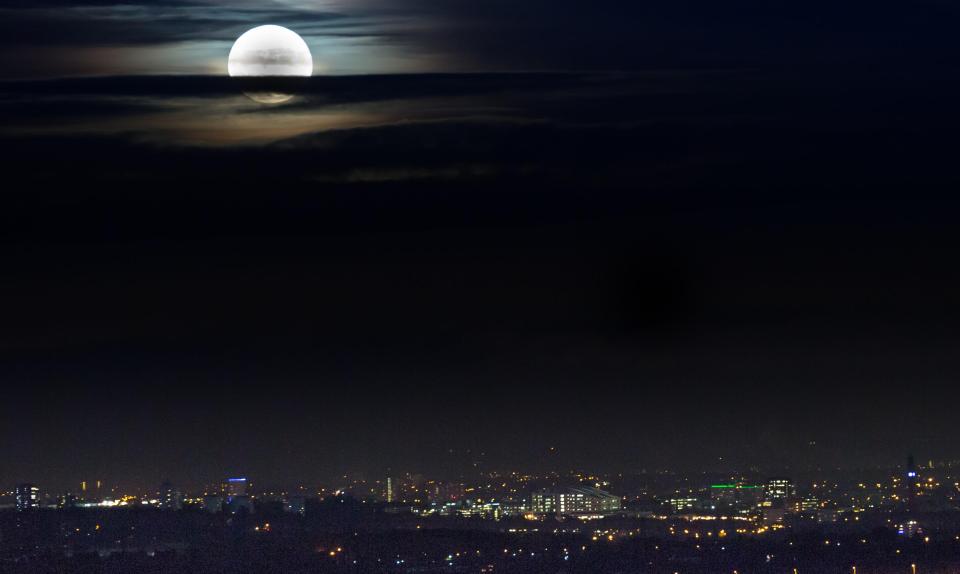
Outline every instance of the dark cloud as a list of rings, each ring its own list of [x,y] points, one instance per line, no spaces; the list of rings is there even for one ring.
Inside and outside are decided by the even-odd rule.
[[[239,3],[226,7],[219,3],[173,0],[158,2],[101,2],[61,3],[57,2],[21,3],[0,7],[0,78],[24,78],[157,73],[208,73],[223,66],[229,45],[243,32],[254,26],[271,23],[290,27],[309,39],[318,39],[323,48],[338,41],[345,46],[366,42],[376,45],[389,42],[390,31],[381,28],[365,17],[327,10],[292,7],[279,2]],[[357,56],[349,53],[332,68],[358,69]]]
[[[946,63],[958,47],[953,31],[960,23],[960,13],[950,4],[928,0],[906,0],[897,3],[833,2],[828,1],[773,3],[748,0],[726,3],[693,0],[626,3],[608,0],[586,3],[576,0],[495,0],[481,4],[465,1],[417,0],[409,3],[375,0],[339,5],[330,11],[304,10],[279,3],[222,5],[177,0],[152,3],[87,2],[80,4],[52,1],[34,3],[18,2],[4,6],[0,20],[0,45],[11,47],[37,46],[71,48],[110,45],[150,45],[186,41],[230,41],[250,25],[269,22],[286,25],[324,41],[338,37],[375,38],[385,46],[432,58],[447,71],[508,70],[630,70],[677,67],[754,66],[773,67],[857,65],[876,69]],[[29,52],[18,53],[18,57],[29,58]]]
[[[948,151],[947,134],[958,122],[950,110],[959,85],[953,78],[915,75],[906,83],[903,75],[858,75],[854,73],[774,74],[755,72],[688,72],[625,74],[418,74],[385,76],[317,77],[285,85],[300,96],[286,106],[256,106],[239,95],[262,85],[209,76],[87,78],[44,81],[0,83],[0,114],[26,127],[36,120],[73,115],[67,127],[81,124],[87,115],[134,113],[173,108],[198,121],[218,112],[259,117],[265,125],[287,116],[355,110],[367,104],[384,113],[383,124],[363,129],[335,129],[274,143],[261,153],[278,155],[263,161],[301,165],[297,154],[323,148],[324,157],[309,165],[347,170],[364,166],[364,148],[376,145],[368,164],[389,167],[425,167],[415,162],[455,163],[458,158],[473,158],[500,165],[526,163],[582,172],[583,165],[612,170],[611,185],[621,185],[626,172],[652,166],[659,175],[673,165],[672,177],[684,177],[685,186],[704,174],[702,169],[683,174],[680,166],[709,165],[710,176],[735,177],[759,188],[785,169],[794,169],[798,188],[808,174],[804,162],[830,163],[834,180],[816,187],[843,185],[851,178],[877,178],[889,182],[921,177],[930,179],[950,176],[944,171],[930,171]],[[912,140],[914,133],[926,133],[922,145]],[[602,141],[604,145],[581,146],[582,141]],[[754,164],[746,173],[738,172],[748,160]],[[283,170],[299,177],[301,169]],[[306,171],[312,177],[324,170]],[[235,102],[222,109],[219,102]],[[913,87],[927,85],[920,93]]]
[[[207,40],[232,41],[248,28],[266,22],[275,22],[303,30],[343,20],[344,15],[330,12],[284,10],[276,8],[224,10],[209,4],[201,5],[177,2],[161,2],[145,4],[125,4],[105,3],[93,5],[44,6],[34,5],[20,9],[2,8],[3,17],[0,21],[0,36],[4,45],[13,47],[32,46],[59,46],[63,48],[93,46],[131,46]],[[338,32],[330,29],[330,35]]]
[[[268,85],[282,91],[288,89],[314,102],[319,100],[337,103],[353,103],[382,100],[435,97],[439,98],[481,94],[512,93],[526,89],[540,92],[577,86],[580,80],[595,77],[602,87],[621,85],[636,88],[639,80],[634,76],[595,76],[572,74],[479,74],[424,74],[341,76],[319,76],[307,79],[295,78],[232,78],[220,76],[142,76],[75,78],[32,81],[0,81],[0,94],[11,96],[23,95],[64,96],[68,97],[101,96],[219,97],[235,95],[246,90],[259,90]],[[643,81],[645,85],[677,80],[673,76],[647,75]],[[264,109],[289,109],[285,107]]]

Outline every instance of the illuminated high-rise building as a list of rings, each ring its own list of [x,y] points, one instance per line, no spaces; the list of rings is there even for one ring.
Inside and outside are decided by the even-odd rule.
[[[532,513],[547,515],[551,514],[562,515],[601,515],[616,512],[621,509],[621,501],[619,497],[602,490],[590,487],[574,487],[563,489],[550,489],[534,492],[531,497],[531,509]]]
[[[794,509],[799,512],[813,512],[818,510],[821,508],[821,504],[819,500],[816,496],[809,494],[797,502]]]
[[[228,478],[224,484],[223,490],[228,499],[237,496],[243,496],[247,495],[248,482],[246,478],[240,477],[242,478]]]
[[[916,469],[915,461],[913,455],[908,455],[906,469],[906,483],[911,490],[915,490],[916,485],[918,482],[918,473]]]
[[[918,488],[920,480],[913,455],[908,455],[906,468],[904,485],[906,489],[906,500],[911,507],[918,492]]]
[[[386,502],[391,503],[396,502],[398,498],[397,495],[397,486],[396,479],[388,476],[386,479],[386,483],[385,496]]]
[[[178,510],[182,509],[183,497],[181,494],[169,481],[165,481],[160,487],[158,501],[158,506],[161,508],[171,510]]]
[[[674,498],[670,498],[667,502],[671,510],[676,513],[681,513],[701,507],[701,502],[698,498],[690,497],[676,497]]]
[[[17,511],[26,511],[36,509],[40,507],[39,489],[36,485],[30,484],[20,484],[15,489],[15,503]]]
[[[731,483],[720,483],[710,485],[710,492],[711,498],[719,504],[737,507],[751,507],[759,503],[763,492],[763,488],[757,485],[740,482],[733,482]]]
[[[794,496],[794,485],[792,480],[788,478],[777,477],[768,479],[764,488],[764,495],[767,501],[784,501]]]

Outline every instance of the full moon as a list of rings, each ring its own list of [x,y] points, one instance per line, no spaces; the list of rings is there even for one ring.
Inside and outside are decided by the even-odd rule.
[[[310,77],[313,71],[313,61],[311,52],[305,41],[296,33],[284,27],[273,25],[264,25],[249,30],[238,38],[231,49],[228,59],[228,72],[231,77]],[[247,94],[252,98],[262,103],[281,103],[293,97],[289,94],[256,92]]]

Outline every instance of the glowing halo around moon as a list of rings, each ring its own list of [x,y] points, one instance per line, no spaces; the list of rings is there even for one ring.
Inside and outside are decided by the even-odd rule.
[[[313,71],[313,59],[309,48],[304,40],[296,33],[282,26],[270,25],[263,25],[247,31],[235,41],[228,58],[228,73],[233,78],[310,77]],[[292,98],[292,94],[256,91],[258,92],[244,92],[251,98],[261,103],[270,104],[282,103]]]

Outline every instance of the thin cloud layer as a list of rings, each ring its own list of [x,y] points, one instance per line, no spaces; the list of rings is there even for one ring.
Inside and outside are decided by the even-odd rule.
[[[80,3],[46,0],[39,2],[12,2],[0,9],[0,59],[6,78],[93,74],[212,73],[225,48],[246,28],[265,23],[281,24],[299,32],[314,49],[319,73],[455,72],[497,70],[634,70],[651,68],[756,66],[768,68],[855,65],[876,69],[945,63],[958,48],[954,31],[960,24],[960,13],[955,6],[933,0],[905,0],[899,3],[835,2],[826,1],[775,3],[746,0],[724,3],[696,0],[629,3],[607,0],[585,3],[578,0],[493,0],[481,3],[456,0],[373,0],[314,2],[283,1],[214,3],[201,0],[162,0],[158,2],[113,2],[93,0]],[[104,60],[120,59],[113,67]]]
[[[266,23],[279,24],[295,30],[306,39],[314,52],[318,72],[417,71],[433,63],[434,57],[412,49],[404,38],[407,26],[400,15],[380,16],[343,12],[317,6],[307,7],[280,2],[256,3],[235,2],[227,8],[221,3],[176,0],[145,3],[92,2],[68,3],[52,0],[38,3],[17,3],[0,8],[0,51],[1,78],[189,73],[225,73],[226,54],[233,41],[249,28]]]

